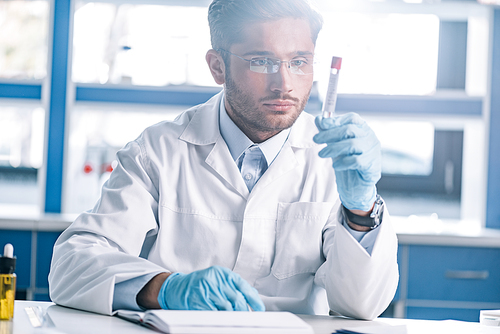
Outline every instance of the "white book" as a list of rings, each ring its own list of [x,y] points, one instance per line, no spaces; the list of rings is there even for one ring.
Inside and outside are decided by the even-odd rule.
[[[209,333],[260,333],[313,334],[313,328],[297,316],[289,312],[258,312],[214,311],[188,311],[166,310],[149,310],[145,312],[140,312],[124,310],[119,310],[114,313],[120,317],[143,325],[164,333],[177,334],[198,333],[196,334]]]

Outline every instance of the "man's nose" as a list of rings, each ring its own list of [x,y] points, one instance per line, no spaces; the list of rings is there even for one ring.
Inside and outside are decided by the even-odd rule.
[[[289,66],[291,65],[287,62],[281,62],[280,67],[277,73],[271,74],[271,91],[276,92],[280,92],[287,93],[293,90],[293,74],[291,74]]]

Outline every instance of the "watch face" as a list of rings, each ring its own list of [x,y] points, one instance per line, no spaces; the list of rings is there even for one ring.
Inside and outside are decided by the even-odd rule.
[[[373,217],[375,221],[374,223],[374,227],[378,226],[381,222],[383,218],[383,215],[385,204],[383,200],[380,195],[377,195],[374,207],[372,212],[369,217]]]

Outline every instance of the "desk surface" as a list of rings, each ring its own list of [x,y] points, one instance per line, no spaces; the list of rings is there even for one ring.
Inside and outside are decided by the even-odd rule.
[[[114,333],[127,334],[144,333],[152,334],[156,332],[116,317],[106,316],[63,307],[47,302],[15,301],[14,321],[0,321],[0,333],[5,334],[59,334],[63,333],[70,334],[107,334]],[[470,334],[479,333],[483,334],[500,333],[500,328],[483,326],[478,323],[415,320],[380,318],[373,321],[367,321],[353,320],[339,317],[323,316],[300,315],[301,318],[312,326],[315,334],[329,334],[338,329],[348,327],[356,327],[398,325],[407,325],[407,334],[459,333]],[[41,328],[33,328],[24,309],[30,306],[40,306],[48,314],[53,325]]]

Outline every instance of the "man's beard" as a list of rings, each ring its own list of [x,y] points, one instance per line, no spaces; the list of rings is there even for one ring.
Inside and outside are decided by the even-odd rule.
[[[292,114],[274,118],[274,123],[269,121],[258,108],[251,96],[245,93],[237,87],[236,83],[232,79],[230,73],[226,72],[225,85],[225,97],[231,109],[231,113],[236,119],[232,120],[240,127],[242,126],[249,130],[275,134],[292,126],[301,113],[304,109],[307,103],[310,91],[302,100],[286,95],[280,93],[267,96],[258,100],[258,102],[262,102],[283,99],[293,101],[297,107],[296,111]],[[276,115],[284,114],[289,112],[283,112],[275,111]]]

